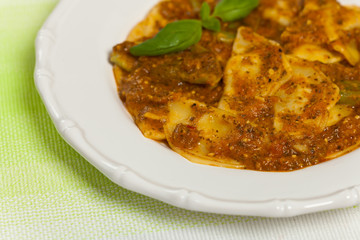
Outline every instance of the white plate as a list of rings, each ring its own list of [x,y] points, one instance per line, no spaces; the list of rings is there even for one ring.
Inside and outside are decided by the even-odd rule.
[[[360,151],[356,151],[341,158],[302,170],[286,173],[274,173],[218,168],[191,163],[163,145],[143,137],[122,104],[117,94],[111,66],[108,61],[112,46],[124,40],[130,30],[158,0],[62,0],[39,32],[36,43],[37,60],[35,74],[37,88],[58,131],[68,143],[111,180],[123,187],[185,209],[216,213],[276,217],[286,217],[330,209],[352,206],[360,203]]]

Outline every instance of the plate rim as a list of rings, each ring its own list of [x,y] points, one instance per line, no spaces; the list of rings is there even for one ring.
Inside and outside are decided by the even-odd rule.
[[[51,83],[56,80],[50,65],[52,52],[56,43],[56,37],[55,30],[61,22],[59,19],[67,13],[80,0],[62,0],[57,5],[38,32],[35,43],[36,55],[36,61],[34,74],[35,84],[39,94],[58,132],[67,143],[84,157],[88,161],[113,182],[125,188],[156,199],[174,206],[190,210],[212,213],[235,215],[247,215],[267,217],[291,217],[309,213],[333,209],[353,206],[360,203],[360,185],[355,185],[349,188],[326,195],[307,199],[273,199],[265,201],[229,201],[212,198],[199,193],[190,191],[186,189],[175,189],[160,185],[147,180],[133,170],[113,161],[102,154],[94,147],[87,140],[79,125],[75,122],[63,115],[56,98],[50,87]]]

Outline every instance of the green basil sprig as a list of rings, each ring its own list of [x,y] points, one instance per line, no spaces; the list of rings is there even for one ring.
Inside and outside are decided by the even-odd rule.
[[[215,7],[213,14],[210,14],[211,10],[209,5],[206,1],[203,4],[200,11],[200,20],[187,19],[174,22],[168,24],[153,38],[131,48],[130,49],[130,53],[135,56],[156,56],[171,53],[182,51],[195,44],[201,40],[202,32],[202,27],[203,27],[209,30],[218,32],[221,28],[221,24],[218,18],[219,18],[225,22],[235,21],[245,17],[259,4],[259,0],[222,0]]]
[[[206,2],[204,2],[201,8],[200,12],[200,16],[202,24],[203,27],[209,30],[216,31],[214,32],[219,32],[221,28],[221,25],[220,20],[213,16],[210,16],[211,10],[209,4]]]
[[[214,10],[213,16],[221,18],[224,22],[229,22],[239,20],[247,16],[254,9],[258,6],[259,2],[259,0],[221,0],[217,5]]]
[[[184,50],[200,41],[202,34],[202,26],[201,21],[197,20],[182,20],[167,24],[155,37],[144,42],[131,48],[130,49],[130,53],[135,56],[154,56],[181,51]]]

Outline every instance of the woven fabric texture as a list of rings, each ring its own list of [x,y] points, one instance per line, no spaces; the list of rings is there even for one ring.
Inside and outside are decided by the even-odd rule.
[[[286,219],[275,219],[219,215],[193,212],[179,209],[155,200],[124,189],[112,183],[63,141],[56,131],[43,105],[34,85],[33,74],[35,62],[34,40],[37,32],[56,4],[56,0],[0,0],[0,239],[360,239],[360,209],[356,207],[331,211]]]

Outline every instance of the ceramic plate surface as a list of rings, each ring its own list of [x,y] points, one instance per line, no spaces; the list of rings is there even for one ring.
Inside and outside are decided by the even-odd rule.
[[[112,46],[123,41],[132,27],[141,20],[157,0],[62,0],[39,32],[36,43],[37,60],[35,74],[37,88],[57,129],[64,139],[93,165],[114,182],[123,187],[185,209],[214,213],[277,217],[286,217],[330,209],[352,206],[360,203],[360,150],[353,152],[345,156],[322,164],[297,171],[285,173],[274,173],[220,168],[195,164],[188,161],[165,146],[144,137],[135,125],[118,97],[111,67],[108,61]],[[358,1],[345,1],[349,4]]]

